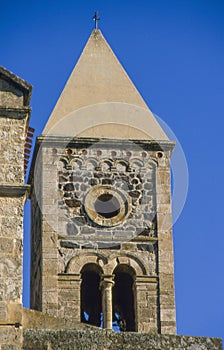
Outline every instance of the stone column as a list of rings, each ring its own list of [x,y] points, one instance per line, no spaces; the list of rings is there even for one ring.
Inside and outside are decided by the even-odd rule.
[[[102,275],[102,279],[100,285],[102,293],[102,302],[103,322],[103,328],[111,330],[112,328],[113,315],[112,310],[112,288],[114,284],[113,279],[114,276],[112,275]]]

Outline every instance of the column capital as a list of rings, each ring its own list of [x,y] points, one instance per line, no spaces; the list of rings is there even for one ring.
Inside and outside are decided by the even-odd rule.
[[[113,278],[114,280],[114,275],[104,274],[102,274],[101,277],[100,287],[105,288],[111,286],[109,287],[113,287],[114,283]]]

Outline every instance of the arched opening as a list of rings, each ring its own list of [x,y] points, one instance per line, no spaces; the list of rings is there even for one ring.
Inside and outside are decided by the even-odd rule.
[[[91,263],[84,265],[81,271],[81,276],[82,280],[81,285],[81,322],[90,324],[96,326],[100,327],[102,322],[102,304],[101,300],[100,281],[100,276],[102,272],[100,267],[97,264]]]
[[[113,298],[113,329],[116,331],[136,331],[135,322],[135,300],[133,288],[134,284],[134,279],[135,273],[133,269],[127,265],[121,264],[115,268],[114,273],[115,277],[114,277]]]

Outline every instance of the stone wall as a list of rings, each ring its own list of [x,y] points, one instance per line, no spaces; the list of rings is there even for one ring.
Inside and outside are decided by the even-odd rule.
[[[75,331],[69,330],[65,331],[59,330],[52,331],[42,330],[25,330],[23,334],[24,338],[23,345],[23,350],[115,350],[119,349],[126,350],[193,350],[222,350],[222,344],[221,339],[196,337],[192,337],[169,335],[152,335],[132,333],[118,333],[106,331]]]
[[[23,334],[21,329],[10,326],[3,326],[5,327],[0,327],[0,349],[3,350],[18,350],[22,349]]]
[[[14,198],[0,197],[0,218],[1,222],[0,231],[0,287],[1,285],[0,294],[1,301],[14,302],[22,302],[22,256],[23,220],[23,208],[24,202],[23,198]]]
[[[6,79],[2,78],[1,80],[0,78],[0,105],[2,106],[19,107],[23,107],[24,103],[24,96],[23,92],[19,88],[14,85],[13,85],[8,81]]]
[[[22,252],[23,242],[23,207],[26,199],[29,186],[24,184],[24,149],[30,113],[29,101],[31,90],[31,86],[2,67],[0,67],[0,167],[0,347],[2,350],[13,349],[20,349],[22,342],[22,330],[20,329],[21,319],[22,293],[22,266],[23,256]]]
[[[0,295],[1,301],[22,302],[22,250],[23,228],[23,207],[25,199],[24,195],[26,191],[26,187],[24,187],[24,150],[26,127],[28,116],[27,112],[15,111],[13,114],[7,110],[4,111],[0,109],[0,137],[1,141],[0,164]],[[9,99],[11,101],[12,95]]]
[[[0,165],[0,182],[7,184],[20,184],[24,183],[24,154],[25,134],[27,119],[21,119],[21,114],[15,110],[13,118],[9,118],[9,112],[0,110],[0,136],[1,142]],[[27,115],[24,113],[23,118]],[[20,119],[13,119],[18,118]]]

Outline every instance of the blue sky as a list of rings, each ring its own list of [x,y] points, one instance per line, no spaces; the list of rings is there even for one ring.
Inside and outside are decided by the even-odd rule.
[[[13,0],[1,3],[0,41],[1,39],[0,64],[21,77],[33,85],[32,112],[31,124],[36,130],[35,136],[40,134],[60,93],[84,46],[94,26],[92,19],[95,10],[100,10],[100,28],[112,48],[152,111],[165,121],[179,139],[187,160],[189,172],[189,188],[187,200],[183,212],[174,226],[175,274],[177,318],[178,334],[224,337],[224,231],[223,227],[224,207],[223,203],[224,191],[223,131],[224,127],[223,105],[224,99],[224,1],[216,0],[165,0],[143,0],[127,1],[111,0],[41,1]],[[26,217],[25,266],[26,275],[28,268],[29,221]],[[28,305],[28,284],[25,276],[24,304]]]

